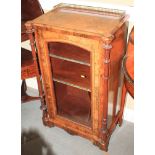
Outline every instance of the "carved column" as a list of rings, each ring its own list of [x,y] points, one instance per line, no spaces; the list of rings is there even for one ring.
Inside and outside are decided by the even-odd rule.
[[[108,82],[110,74],[109,70],[110,68],[110,54],[112,46],[112,45],[107,42],[105,42],[103,46],[104,50],[104,73],[103,77],[104,83],[104,97],[103,110],[102,125],[103,140],[106,140],[108,135],[107,128],[107,124],[108,108]]]
[[[39,65],[38,61],[37,50],[35,41],[34,36],[35,29],[33,29],[32,25],[28,23],[29,24],[26,24],[27,31],[26,32],[29,37],[31,49],[32,51],[32,53],[34,64],[36,68],[36,72],[37,76],[36,75],[38,87],[39,92],[39,96],[41,99],[41,107],[39,107],[43,110],[44,110],[48,109],[46,107],[45,100],[45,96],[43,92],[42,83],[41,75],[39,69]]]

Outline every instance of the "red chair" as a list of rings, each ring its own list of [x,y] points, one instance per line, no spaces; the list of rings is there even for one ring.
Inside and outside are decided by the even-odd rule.
[[[35,97],[27,95],[26,91],[27,89],[26,82],[25,80],[29,78],[36,77],[37,79],[38,86],[39,92],[39,96],[42,94],[42,88],[40,78],[39,67],[38,65],[36,52],[27,50],[28,49],[21,48],[21,77],[22,81],[21,94],[21,99],[22,103],[27,102],[31,100],[35,100],[40,98],[41,97]],[[21,40],[22,42],[30,39],[28,35],[27,36],[25,24],[26,22],[35,18],[43,14],[44,13],[42,8],[38,0],[22,0],[21,3]]]

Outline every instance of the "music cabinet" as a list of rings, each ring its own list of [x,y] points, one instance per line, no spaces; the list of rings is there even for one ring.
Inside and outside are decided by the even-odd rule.
[[[43,123],[48,126],[57,126],[63,128],[71,134],[75,134],[87,138],[102,149],[107,151],[110,137],[114,129],[119,122],[121,116],[119,112],[121,108],[119,103],[117,102],[118,90],[120,86],[121,68],[121,62],[125,52],[127,32],[128,27],[127,20],[127,16],[124,11],[112,9],[98,8],[67,4],[59,4],[47,13],[33,20],[26,23],[27,31],[29,35],[32,48],[37,53],[42,77],[43,89],[44,90],[42,98]]]

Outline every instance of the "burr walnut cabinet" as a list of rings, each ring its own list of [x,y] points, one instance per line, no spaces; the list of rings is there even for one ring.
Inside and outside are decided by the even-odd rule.
[[[63,128],[71,134],[76,134],[90,140],[102,149],[107,151],[110,137],[114,129],[119,122],[120,114],[120,105],[117,101],[118,89],[120,87],[121,67],[121,62],[125,52],[127,31],[128,27],[127,20],[127,16],[124,11],[112,9],[98,8],[67,4],[59,4],[47,13],[33,20],[26,23],[27,31],[29,33],[31,44],[36,48],[33,48],[37,54],[42,77],[43,88],[42,99],[43,123],[48,126],[57,126]]]

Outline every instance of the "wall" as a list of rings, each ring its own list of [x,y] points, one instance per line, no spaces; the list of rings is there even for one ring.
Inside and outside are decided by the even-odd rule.
[[[131,15],[130,16],[129,21],[129,31],[128,31],[129,33],[133,25],[134,21],[134,14],[133,16],[134,11],[133,9],[134,1],[132,0],[75,0],[71,2],[73,3],[72,4],[86,5],[91,6],[98,7],[113,8],[117,9],[126,10],[127,14]],[[126,106],[124,116],[125,119],[129,121],[134,121],[134,102],[130,95],[127,95],[126,102]],[[53,6],[58,4],[61,3],[71,3],[70,0],[54,0],[56,1],[50,0],[40,0],[41,5],[45,12],[52,9]],[[26,81],[29,88],[30,87],[36,89],[37,89],[37,83],[35,79],[36,78],[31,78],[33,79],[29,79]],[[22,46],[28,49],[30,49],[29,42],[27,41],[22,43]]]

